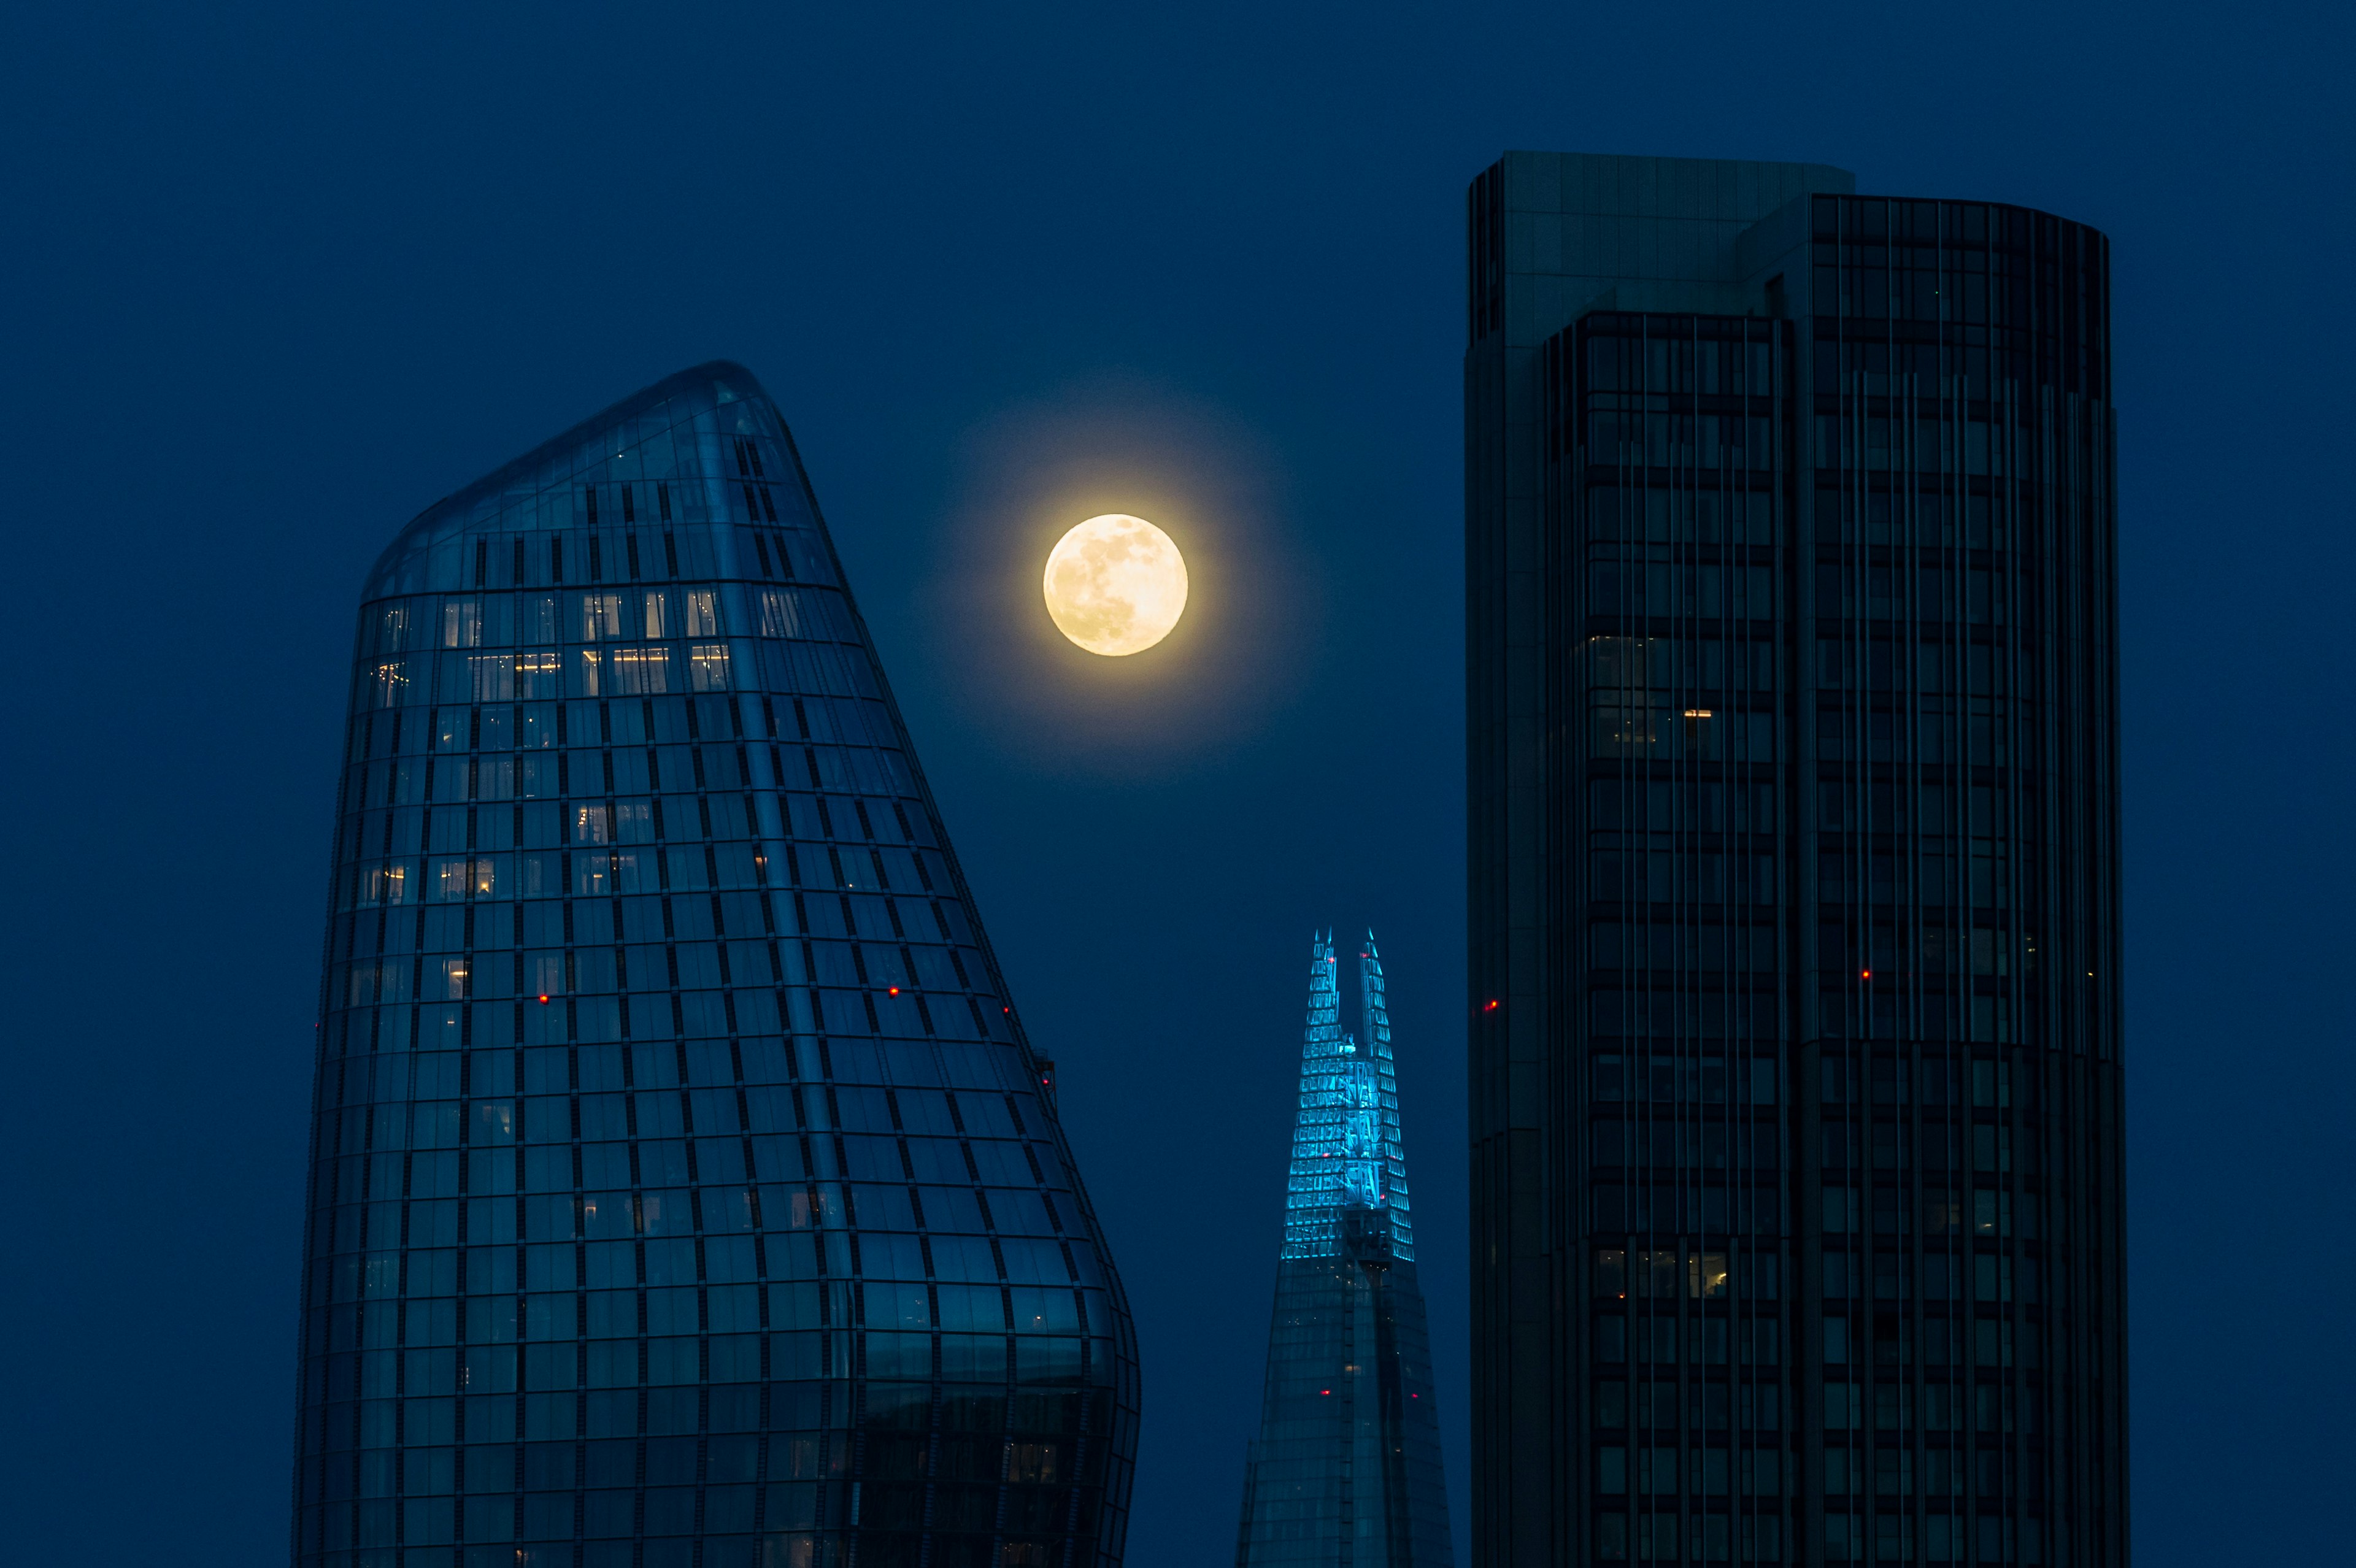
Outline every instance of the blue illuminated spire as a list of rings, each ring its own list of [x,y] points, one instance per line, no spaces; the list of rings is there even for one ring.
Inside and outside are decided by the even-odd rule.
[[[1397,1083],[1382,966],[1370,933],[1358,955],[1361,1033],[1342,1030],[1338,956],[1330,933],[1312,935],[1309,1000],[1260,1435],[1248,1447],[1237,1554],[1237,1568],[1449,1568],[1451,1552],[1424,1308],[1416,1275]]]
[[[1284,1257],[1333,1257],[1342,1251],[1345,1211],[1379,1213],[1388,1220],[1387,1251],[1395,1259],[1412,1261],[1412,1239],[1396,1077],[1382,970],[1370,932],[1358,959],[1364,1037],[1343,1032],[1339,1019],[1338,959],[1331,933],[1312,937],[1310,991],[1289,1189]]]

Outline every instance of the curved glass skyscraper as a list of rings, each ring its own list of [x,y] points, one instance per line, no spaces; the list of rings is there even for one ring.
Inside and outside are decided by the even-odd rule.
[[[712,363],[654,385],[426,511],[382,555],[361,607],[329,899],[304,1294],[294,1560],[338,1568],[691,1568],[1115,1564],[1121,1556],[1138,1399],[1132,1334],[1118,1279],[1057,1122],[1049,1065],[1031,1054],[784,422],[745,370]]]
[[[1363,1034],[1355,1038],[1341,1029],[1338,963],[1330,936],[1313,941],[1297,1116],[1259,1436],[1248,1448],[1237,1555],[1237,1568],[1448,1568],[1452,1560],[1424,1307],[1418,1279],[1384,974],[1370,934],[1358,958]]]

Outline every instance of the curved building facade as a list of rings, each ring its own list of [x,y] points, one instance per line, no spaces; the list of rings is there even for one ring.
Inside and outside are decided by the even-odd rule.
[[[1138,1414],[1134,1340],[1119,1283],[1056,1117],[1051,1067],[1031,1052],[785,424],[748,372],[712,363],[652,386],[426,511],[381,556],[360,608],[328,907],[304,1284],[294,1561],[324,1568],[703,1568],[1119,1563]]]

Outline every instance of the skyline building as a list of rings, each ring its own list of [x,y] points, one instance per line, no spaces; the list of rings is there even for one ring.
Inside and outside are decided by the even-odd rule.
[[[1466,444],[1474,1553],[1482,1568],[1618,1561],[2125,1564],[2126,1551],[2119,946],[2115,487],[2107,240],[2083,224],[2004,203],[1858,197],[1851,175],[1825,165],[1508,153],[1469,188]]]
[[[1122,1557],[1139,1402],[1133,1335],[1120,1285],[1058,1124],[1051,1065],[1032,1052],[786,424],[748,371],[714,362],[652,385],[426,510],[382,553],[362,593],[332,863],[308,1189],[292,1557],[317,1568],[1112,1568]]]
[[[1236,1558],[1237,1568],[1450,1568],[1452,1561],[1425,1310],[1415,1266],[1414,1238],[1384,976],[1371,932],[1358,958],[1361,1029],[1355,1036],[1342,1029],[1338,960],[1330,933],[1313,939],[1297,1111],[1258,1438],[1248,1445]]]

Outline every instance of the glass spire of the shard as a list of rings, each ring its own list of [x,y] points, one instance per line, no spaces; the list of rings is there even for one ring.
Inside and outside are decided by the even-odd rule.
[[[1134,1346],[1118,1278],[1069,1155],[1044,1063],[1032,1053],[787,428],[748,372],[713,363],[656,384],[427,510],[383,554],[362,593],[333,854],[305,1271],[292,1557],[306,1568],[1092,1568],[1119,1562],[1137,1414]]]
[[[1424,1308],[1417,1276],[1398,1093],[1382,966],[1370,933],[1357,957],[1361,1033],[1343,1030],[1339,959],[1330,935],[1313,939],[1296,1121],[1259,1435],[1248,1447],[1237,1552],[1237,1568],[1446,1568],[1451,1559]]]

